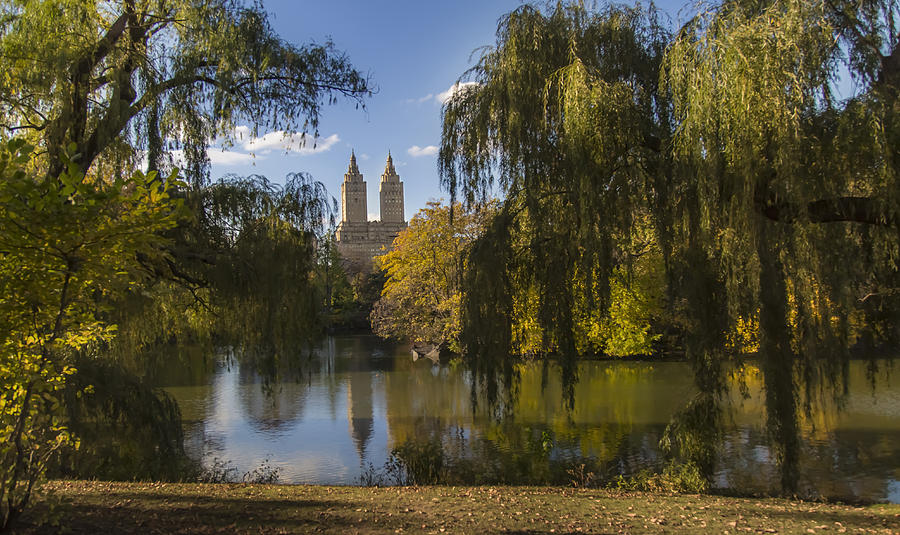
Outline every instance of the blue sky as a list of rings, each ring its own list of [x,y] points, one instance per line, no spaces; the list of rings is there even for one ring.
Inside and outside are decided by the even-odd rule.
[[[364,111],[346,99],[324,108],[319,125],[319,141],[314,150],[309,146],[285,151],[283,137],[277,133],[258,132],[260,138],[249,145],[249,135],[225,152],[211,148],[212,178],[216,179],[227,173],[264,175],[274,182],[282,182],[285,175],[292,172],[306,172],[325,184],[331,196],[340,199],[340,185],[347,168],[351,149],[355,151],[359,167],[368,185],[368,210],[371,218],[378,214],[378,185],[389,149],[405,187],[405,210],[407,220],[430,200],[449,197],[439,186],[435,151],[440,141],[440,98],[472,64],[474,49],[494,44],[498,18],[522,4],[519,0],[458,0],[446,2],[399,0],[386,1],[330,0],[269,0],[264,3],[276,31],[285,39],[296,44],[332,40],[337,49],[346,52],[355,68],[369,74],[379,91],[367,101]],[[681,2],[658,2],[676,18]]]

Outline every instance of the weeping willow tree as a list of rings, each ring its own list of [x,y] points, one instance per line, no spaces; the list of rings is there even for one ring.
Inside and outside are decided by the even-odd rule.
[[[746,323],[758,325],[769,429],[786,493],[797,490],[800,420],[827,391],[839,397],[846,387],[848,349],[861,333],[884,340],[896,335],[898,228],[898,66],[897,2],[782,2],[726,2],[696,16],[674,35],[667,33],[654,9],[609,7],[592,12],[579,4],[551,6],[544,12],[526,5],[501,19],[496,47],[488,48],[464,78],[459,93],[445,106],[440,165],[442,180],[453,196],[475,204],[498,186],[505,199],[501,212],[471,253],[463,336],[471,366],[492,395],[498,381],[514,392],[515,374],[510,318],[516,296],[531,288],[537,295],[543,350],[559,359],[564,383],[574,385],[576,356],[573,311],[580,303],[602,308],[609,302],[609,274],[633,262],[628,246],[642,217],[650,217],[666,266],[670,307],[683,318],[685,348],[693,366],[698,393],[671,423],[662,444],[711,475],[722,424],[730,364],[729,335]],[[854,98],[839,100],[834,88],[849,75],[858,88]]]
[[[468,275],[462,341],[492,398],[498,370],[508,391],[515,371],[506,355],[515,353],[512,311],[517,296],[531,295],[540,329],[538,352],[558,353],[569,397],[576,378],[575,307],[580,299],[593,308],[606,308],[609,276],[615,266],[629,259],[623,244],[630,240],[634,220],[649,207],[646,192],[660,173],[659,147],[668,136],[666,97],[658,92],[658,75],[668,35],[655,19],[639,9],[610,8],[595,14],[575,6],[561,6],[546,15],[528,5],[509,14],[499,25],[497,47],[487,50],[465,77],[467,82],[444,108],[440,171],[452,197],[471,203],[486,199],[496,182],[506,196],[499,214],[472,248]],[[566,128],[578,122],[562,112],[575,98],[591,98],[595,105],[580,111],[585,127],[588,114],[601,121],[593,127],[569,133]],[[576,94],[566,90],[578,86]]]
[[[207,215],[216,222],[211,227],[217,231],[211,236],[217,250],[224,252],[205,278],[213,291],[211,298],[216,321],[215,331],[223,342],[228,343],[256,361],[260,370],[271,376],[277,371],[280,360],[299,352],[317,340],[323,329],[322,310],[324,295],[314,281],[317,240],[329,220],[333,228],[337,209],[335,200],[327,194],[323,185],[305,174],[289,174],[283,186],[276,185],[259,176],[224,178],[207,189],[205,197]]]
[[[122,327],[113,349],[116,356],[125,360],[155,347],[182,344],[200,344],[211,348],[229,348],[246,364],[252,366],[266,378],[273,379],[283,365],[319,339],[325,327],[323,320],[324,290],[316,281],[318,241],[329,221],[333,224],[337,210],[336,203],[321,184],[302,172],[287,175],[283,185],[270,182],[266,177],[228,175],[200,190],[205,224],[182,228],[181,243],[187,243],[196,260],[189,263],[157,262],[151,265],[159,277],[149,289],[133,293],[121,302],[116,320]]]
[[[860,301],[895,290],[898,252],[898,136],[900,36],[894,22],[900,11],[895,1],[847,2],[787,2],[727,3],[714,13],[700,15],[683,28],[667,55],[664,76],[673,96],[673,114],[679,127],[671,154],[695,188],[689,201],[697,204],[703,246],[717,255],[730,318],[758,316],[769,430],[782,471],[783,490],[796,491],[799,454],[798,421],[801,412],[809,414],[822,387],[841,395],[846,387],[849,345],[855,341],[854,321],[862,319]],[[840,102],[834,89],[843,68],[860,88],[858,95]]]
[[[273,184],[262,176],[227,176],[200,190],[208,223],[201,232],[179,229],[179,233],[190,234],[190,253],[207,261],[175,263],[173,256],[142,254],[136,259],[146,277],[127,291],[110,294],[97,305],[96,317],[102,325],[117,325],[116,334],[73,355],[73,367],[79,371],[67,379],[61,397],[67,428],[80,442],[79,449],[65,448],[58,462],[49,468],[52,475],[117,479],[185,480],[200,476],[201,466],[184,451],[181,412],[176,401],[157,385],[154,376],[191,352],[202,352],[210,362],[224,352],[262,376],[266,392],[280,374],[299,370],[305,351],[323,335],[322,290],[315,280],[317,236],[336,212],[335,201],[326,194],[322,185],[303,173],[286,176],[284,185]],[[186,236],[173,246],[185,247]],[[170,271],[178,272],[177,282]]]
[[[74,380],[69,372],[52,386],[66,392],[67,416],[49,400],[36,411],[44,428],[67,422],[85,437],[85,450],[99,452],[103,444],[86,442],[111,436],[136,448],[120,450],[119,462],[131,455],[134,467],[155,455],[158,461],[181,448],[177,406],[142,378],[147,367],[140,354],[153,341],[180,339],[179,334],[222,341],[251,356],[261,367],[272,366],[292,337],[307,339],[316,326],[308,281],[314,257],[313,234],[322,224],[325,194],[307,177],[289,177],[283,189],[258,178],[209,183],[207,147],[215,138],[233,141],[235,126],[245,123],[258,130],[298,133],[307,142],[315,145],[321,108],[344,98],[361,106],[372,85],[332,43],[295,45],[277,36],[261,3],[239,0],[1,0],[0,5],[0,141],[34,148],[23,167],[32,188],[49,188],[68,212],[83,210],[75,190],[89,199],[102,198],[113,189],[123,198],[146,197],[150,206],[162,211],[170,201],[158,196],[159,187],[187,207],[164,226],[136,225],[110,238],[105,235],[117,228],[97,217],[45,241],[49,222],[34,217],[20,230],[47,247],[74,234],[105,236],[89,243],[102,255],[118,258],[103,268],[135,263],[133,282],[126,287],[85,275],[96,291],[81,294],[86,313],[105,335],[73,346],[85,374]],[[34,245],[17,243],[2,252],[12,266],[19,257],[33,258]],[[6,453],[3,468],[19,486],[25,451],[17,441],[17,459],[9,473]],[[109,218],[135,219],[134,207],[115,199]],[[21,267],[36,272],[61,271],[43,259]],[[66,268],[81,277],[85,267],[75,254]],[[105,453],[90,459],[71,458],[68,467],[90,466]],[[3,382],[3,396],[16,394],[12,380]],[[76,397],[90,384],[95,387],[90,399]],[[15,368],[15,380],[27,382],[28,374]],[[62,291],[61,319],[70,294]],[[48,210],[48,201],[39,199],[36,210]],[[56,286],[46,282],[34,286],[50,291]],[[62,339],[59,321],[51,339]],[[4,350],[3,359],[15,357],[15,352]],[[43,457],[33,474],[44,470]],[[0,507],[0,521],[10,516]],[[12,321],[5,311],[0,323]]]
[[[305,142],[314,145],[322,106],[335,103],[342,97],[361,106],[372,85],[332,43],[295,45],[276,35],[262,4],[240,0],[120,0],[99,3],[85,0],[0,0],[0,55],[6,70],[0,82],[0,140],[13,136],[28,139],[35,148],[36,174],[54,178],[68,165],[76,165],[89,177],[109,182],[144,165],[151,170],[172,170],[177,163],[188,186],[180,192],[194,213],[170,233],[163,255],[139,259],[156,278],[130,304],[145,304],[141,311],[115,308],[145,318],[129,323],[136,328],[162,322],[154,333],[138,328],[131,338],[135,353],[151,338],[172,337],[186,327],[199,338],[212,333],[208,291],[218,291],[222,299],[247,286],[247,280],[228,279],[224,273],[247,273],[254,266],[257,284],[284,278],[277,271],[289,268],[276,262],[252,263],[285,251],[292,240],[296,253],[312,257],[309,234],[313,218],[322,215],[323,192],[306,178],[291,178],[283,191],[257,179],[209,184],[207,147],[215,139],[231,142],[238,124],[248,123],[254,136],[259,128],[290,134],[298,131]],[[276,312],[284,296],[258,286],[256,309]],[[236,330],[247,318],[230,312],[215,314],[219,325],[229,316]],[[274,329],[275,317],[267,319],[268,333]],[[237,256],[250,260],[235,266]],[[239,230],[228,226],[239,220]],[[233,243],[237,232],[245,236]]]
[[[0,82],[0,136],[23,135],[42,150],[46,174],[53,177],[63,171],[66,156],[87,172],[115,173],[146,160],[151,170],[166,166],[167,152],[175,147],[183,150],[185,175],[196,186],[201,185],[208,171],[207,146],[213,137],[233,135],[233,127],[241,120],[272,131],[307,132],[315,136],[321,107],[343,96],[360,103],[370,93],[370,84],[331,43],[298,46],[284,41],[273,30],[262,4],[233,0],[118,0],[100,3],[88,0],[5,0],[0,3],[0,54],[7,72]]]

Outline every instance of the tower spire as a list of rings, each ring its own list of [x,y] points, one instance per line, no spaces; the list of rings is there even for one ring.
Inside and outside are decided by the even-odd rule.
[[[359,175],[359,172],[355,156],[355,151],[351,148],[351,155],[347,174],[352,176],[355,175]]]
[[[399,178],[393,163],[391,154],[389,149],[389,151],[384,172],[382,176],[382,181],[389,181],[395,177]]]
[[[343,182],[341,185],[341,194],[342,222],[353,224],[365,222],[367,217],[366,196],[366,185],[356,163],[355,151],[351,149],[351,154],[347,173],[345,173]]]

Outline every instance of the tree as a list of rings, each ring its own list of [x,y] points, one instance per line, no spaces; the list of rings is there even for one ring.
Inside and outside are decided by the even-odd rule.
[[[331,225],[318,240],[317,254],[316,285],[323,292],[323,311],[326,316],[329,328],[346,326],[351,320],[354,306],[353,288],[342,265],[342,258],[338,251],[334,231],[335,226]]]
[[[509,392],[515,369],[507,360],[513,346],[514,303],[533,300],[538,334],[537,353],[556,355],[560,363],[567,397],[571,403],[578,355],[578,309],[609,310],[609,280],[614,268],[631,261],[625,249],[632,242],[633,222],[649,211],[652,197],[646,194],[663,175],[663,159],[656,149],[669,135],[666,95],[658,91],[659,71],[668,36],[653,14],[634,8],[610,8],[592,14],[577,6],[561,5],[545,17],[539,10],[526,5],[501,20],[496,48],[488,49],[463,79],[475,82],[464,87],[443,109],[443,132],[439,163],[442,179],[454,199],[460,196],[469,204],[486,197],[496,181],[506,198],[483,236],[473,245],[466,281],[462,341],[472,355],[471,363],[491,394],[495,377],[502,377]],[[577,94],[564,91],[581,83],[584,98],[593,97],[594,106],[582,112],[578,132],[567,130],[575,119],[562,110]],[[522,296],[516,288],[531,291],[531,297]]]
[[[164,168],[165,151],[174,144],[183,148],[186,173],[196,187],[202,184],[207,170],[206,146],[217,135],[229,135],[236,121],[250,121],[253,125],[291,133],[299,130],[315,136],[321,105],[343,95],[359,103],[370,91],[370,84],[331,43],[295,47],[275,35],[261,6],[236,0],[191,1],[187,0],[118,0],[100,3],[83,0],[7,0],[0,4],[0,55],[7,70],[0,83],[0,135],[25,134],[43,153],[39,163],[48,176],[56,176],[65,170],[64,151],[74,143],[70,156],[86,173],[100,170],[128,173],[145,155],[150,169]]]
[[[462,211],[460,206],[445,206],[438,202],[429,202],[427,206],[419,211],[394,241],[392,250],[375,258],[376,267],[385,271],[386,277],[381,297],[375,304],[371,316],[373,330],[379,335],[444,346],[453,351],[459,351],[460,308],[461,298],[460,274],[465,267],[465,249],[480,233],[487,211],[475,212]]]
[[[657,344],[662,337],[661,331],[667,322],[664,313],[665,274],[662,259],[658,251],[648,250],[642,258],[635,259],[630,270],[623,265],[614,269],[609,281],[609,307],[605,314],[598,316],[595,311],[584,305],[577,323],[583,334],[576,333],[583,341],[576,340],[581,353],[590,350],[612,356],[647,355],[653,354]]]
[[[487,380],[512,374],[506,356],[515,265],[533,264],[542,339],[559,354],[565,384],[575,382],[576,334],[572,303],[579,298],[571,288],[585,288],[590,302],[605,308],[610,298],[609,276],[629,262],[624,254],[641,214],[649,214],[665,265],[672,311],[686,318],[686,350],[693,363],[699,393],[671,424],[664,443],[711,475],[727,391],[726,372],[733,356],[727,350],[729,335],[749,323],[759,325],[769,430],[787,493],[796,489],[801,409],[810,412],[820,384],[840,395],[852,334],[850,317],[868,312],[858,304],[874,294],[884,310],[900,310],[893,296],[897,284],[898,102],[900,55],[894,22],[900,10],[896,1],[836,2],[769,1],[728,1],[695,17],[673,37],[659,23],[654,9],[609,7],[593,13],[578,5],[558,5],[544,13],[527,5],[507,15],[499,26],[497,45],[485,51],[463,80],[474,81],[445,105],[440,171],[452,195],[472,204],[497,182],[507,198],[488,232],[474,245],[467,282],[463,339],[474,353],[474,369]],[[858,95],[841,102],[834,97],[834,85],[845,68],[861,87]],[[530,226],[523,232],[520,215],[526,209]],[[523,251],[513,247],[518,240],[529,243]]]
[[[314,144],[321,107],[343,96],[361,105],[372,85],[332,44],[295,46],[275,35],[261,6],[237,0],[190,1],[186,0],[119,0],[100,4],[81,0],[8,1],[0,3],[0,55],[8,69],[0,82],[0,136],[25,135],[39,150],[33,165],[50,178],[64,170],[67,156],[91,177],[126,177],[145,160],[148,170],[173,168],[171,149],[181,150],[184,176],[193,188],[182,192],[194,215],[173,231],[163,260],[146,265],[159,279],[147,293],[133,292],[116,322],[137,330],[127,340],[135,351],[147,343],[184,337],[210,338],[216,322],[209,314],[210,293],[234,295],[237,288],[216,286],[240,282],[219,276],[239,252],[224,236],[230,231],[214,212],[236,208],[214,206],[219,199],[249,206],[267,193],[239,187],[232,191],[249,196],[244,200],[214,195],[224,188],[208,183],[207,145],[216,137],[228,141],[238,123],[246,120],[253,126],[282,131],[287,135],[300,130],[304,140]],[[293,213],[280,212],[286,228],[318,211],[325,196],[319,196],[308,206],[293,206]],[[276,311],[280,303],[261,303],[264,298],[280,296],[243,285],[245,301],[257,296],[260,308]],[[255,284],[280,278],[256,272]],[[264,267],[278,270],[277,262]],[[258,243],[275,246],[270,239]],[[300,247],[311,256],[313,249]]]
[[[161,244],[160,231],[173,227],[181,211],[181,201],[171,198],[171,190],[179,185],[173,176],[166,178],[138,173],[110,184],[87,179],[74,163],[56,178],[37,179],[25,170],[33,168],[32,148],[19,139],[4,144],[0,153],[0,295],[0,384],[4,384],[0,396],[0,530],[6,530],[27,505],[36,481],[42,476],[53,454],[63,445],[78,444],[68,431],[61,396],[69,377],[78,371],[72,365],[74,354],[91,351],[114,336],[116,326],[101,320],[107,298],[123,291],[148,275],[137,258],[139,254],[157,255]]]
[[[225,177],[205,190],[206,212],[212,223],[209,228],[220,231],[213,237],[213,249],[222,252],[201,278],[210,282],[210,306],[214,314],[213,329],[221,342],[238,350],[268,378],[273,378],[279,367],[279,360],[298,354],[317,339],[323,328],[321,305],[324,297],[314,283],[316,264],[316,241],[326,221],[335,215],[334,199],[329,200],[323,185],[302,174],[292,174],[287,177],[284,186],[272,184],[262,176],[241,177],[233,176]]]
[[[897,147],[900,125],[897,95],[900,90],[900,41],[892,22],[900,12],[900,4],[894,1],[840,2],[727,2],[711,16],[700,15],[683,28],[667,56],[664,74],[673,96],[673,116],[679,127],[673,146],[673,159],[696,179],[690,202],[696,204],[697,216],[706,215],[699,241],[710,256],[716,247],[730,316],[758,314],[769,429],[782,470],[782,486],[788,493],[796,490],[799,451],[798,422],[802,410],[809,414],[820,381],[841,394],[845,388],[851,316],[866,293],[883,293],[885,282],[896,281],[897,215],[900,188]],[[858,95],[842,102],[834,98],[834,83],[843,67],[863,87]],[[896,302],[884,304],[896,310]]]
[[[140,353],[161,345],[200,343],[212,350],[227,346],[247,366],[254,366],[266,379],[274,379],[285,362],[298,361],[295,357],[320,339],[326,324],[324,309],[327,288],[319,284],[317,251],[326,222],[336,214],[335,200],[328,196],[323,185],[304,173],[288,174],[283,185],[270,182],[266,177],[228,175],[197,191],[206,221],[202,226],[186,225],[180,228],[174,245],[188,261],[177,264],[168,259],[158,262],[143,261],[155,276],[152,286],[122,297],[115,320],[122,326],[122,333],[111,346],[116,355]]]
[[[8,0],[0,3],[0,53],[5,69],[0,81],[0,142],[16,136],[29,140],[33,155],[17,140],[8,150],[19,169],[8,168],[14,179],[1,185],[4,296],[0,322],[4,322],[2,416],[3,524],[20,513],[55,447],[72,440],[59,401],[61,389],[80,383],[68,381],[74,356],[86,358],[131,341],[134,352],[180,323],[209,334],[228,320],[227,333],[255,329],[243,342],[265,345],[262,365],[272,365],[284,348],[264,337],[270,333],[307,336],[302,322],[310,320],[314,293],[297,294],[308,288],[313,265],[312,233],[322,225],[324,192],[307,177],[291,178],[277,191],[252,179],[243,184],[208,185],[206,147],[216,135],[228,138],[240,121],[290,134],[297,131],[314,144],[321,106],[343,96],[361,104],[371,85],[331,44],[296,47],[275,36],[261,7],[236,0],[119,0],[99,3],[82,0]],[[180,149],[191,186],[156,173],[174,167],[169,150]],[[144,403],[145,396],[104,396],[119,411],[122,403]],[[172,321],[154,333],[147,333],[150,314]],[[129,336],[113,342],[116,323],[129,327]],[[238,305],[263,313],[240,315],[227,305]],[[175,224],[183,200],[192,213]],[[274,285],[302,281],[286,293]],[[137,382],[125,381],[111,388],[127,388]],[[161,412],[173,413],[163,398]],[[148,173],[134,172],[146,162]]]

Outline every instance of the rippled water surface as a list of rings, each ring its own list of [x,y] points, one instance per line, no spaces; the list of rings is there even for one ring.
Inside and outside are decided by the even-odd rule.
[[[305,362],[300,372],[285,373],[281,382],[268,386],[254,372],[224,358],[186,358],[163,373],[167,389],[178,401],[183,414],[188,451],[209,466],[226,461],[239,475],[267,463],[279,469],[280,481],[290,483],[355,484],[383,468],[391,450],[408,440],[439,442],[446,455],[471,470],[470,478],[526,483],[541,478],[558,478],[587,457],[609,474],[631,473],[661,460],[657,443],[668,420],[693,394],[690,366],[677,362],[586,362],[581,364],[573,411],[565,411],[558,374],[551,369],[542,388],[541,366],[525,367],[513,419],[499,419],[473,408],[467,373],[450,363],[435,364],[425,358],[414,362],[407,348],[387,344],[367,335],[329,338],[317,356]],[[900,502],[900,380],[881,365],[874,390],[866,376],[866,362],[851,362],[850,391],[843,410],[820,413],[804,425],[803,487],[808,494]],[[778,479],[766,444],[758,376],[752,368],[744,375],[751,398],[736,399],[732,426],[724,443],[716,485],[748,491],[775,491]]]

